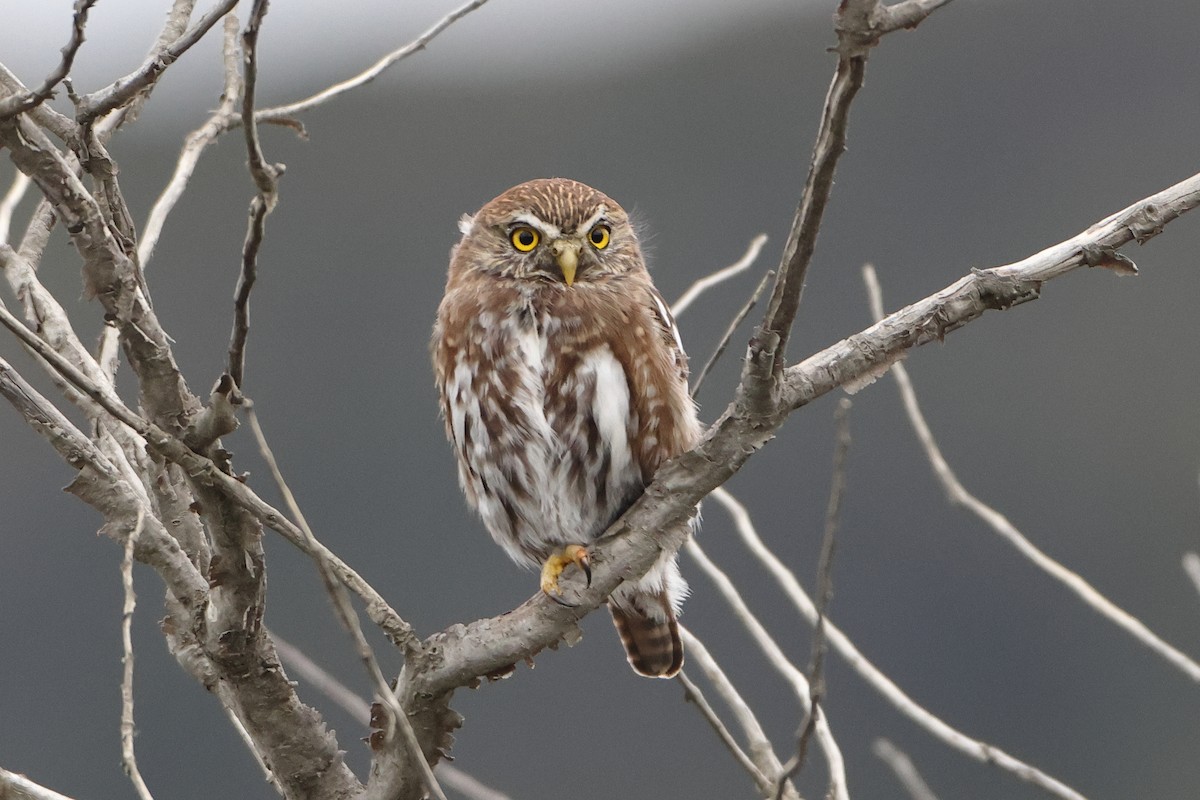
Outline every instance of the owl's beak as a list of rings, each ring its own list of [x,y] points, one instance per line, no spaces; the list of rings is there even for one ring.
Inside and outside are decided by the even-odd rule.
[[[561,270],[565,281],[568,286],[573,285],[578,265],[579,254],[582,246],[579,241],[567,239],[557,239],[551,244],[551,249]]]

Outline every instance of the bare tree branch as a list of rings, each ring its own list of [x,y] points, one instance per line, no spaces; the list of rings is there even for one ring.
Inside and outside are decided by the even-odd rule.
[[[226,697],[227,693],[221,692],[221,701],[222,709],[228,721],[250,753],[259,767],[267,783],[271,784],[281,795],[285,795],[285,790],[267,763],[256,742],[236,712],[231,701]]]
[[[68,797],[36,783],[22,775],[0,768],[0,800],[73,800]]]
[[[139,262],[144,270],[150,260],[166,220],[183,193],[204,149],[232,127],[239,117],[236,109],[240,100],[241,81],[237,64],[237,44],[238,22],[234,14],[225,17],[222,56],[224,71],[224,83],[219,106],[202,126],[187,136],[171,178],[154,204],[143,228],[138,247]]]
[[[232,43],[236,40],[236,24],[231,26],[227,20],[225,54],[225,86],[220,106],[201,127],[187,137],[171,179],[156,202],[147,221],[139,249],[139,258],[143,268],[149,260],[167,217],[182,194],[204,150],[221,135],[241,124],[241,117],[234,109],[240,99],[238,89],[240,82]],[[318,106],[335,97],[369,82],[395,63],[420,50],[451,24],[487,0],[474,0],[445,17],[418,38],[380,60],[376,65],[350,80],[335,85],[306,99],[286,105],[255,111],[257,122],[289,124],[294,115]]]
[[[896,363],[891,370],[898,386],[905,411],[938,480],[951,503],[963,507],[978,517],[1033,564],[1070,590],[1085,603],[1194,681],[1200,682],[1200,664],[1157,636],[1143,623],[1108,599],[1080,576],[1043,552],[1032,543],[1002,514],[967,491],[944,458],[922,413],[909,375],[903,364]],[[883,317],[883,307],[881,290],[873,267],[865,265],[863,272],[868,291],[872,313],[877,320]]]
[[[122,706],[120,725],[122,760],[124,768],[141,800],[154,800],[138,768],[134,745],[135,726],[133,709],[134,703],[133,678],[134,670],[134,653],[131,634],[132,620],[136,605],[132,571],[134,547],[144,525],[144,509],[138,508],[136,525],[126,538],[121,570],[124,599],[122,614],[123,675],[121,688]]]
[[[908,718],[950,747],[981,763],[991,764],[1064,800],[1085,800],[1083,795],[1043,772],[1017,759],[996,747],[963,734],[918,704],[867,659],[838,627],[827,620],[826,625],[827,640],[844,660],[872,687]],[[795,576],[761,540],[745,507],[725,489],[719,488],[710,495],[724,507],[734,520],[736,531],[753,554],[768,570],[803,617],[812,625],[817,625],[817,607],[804,591]]]
[[[752,348],[763,348],[761,356],[771,363],[773,376],[781,369],[790,328],[798,309],[808,266],[813,255],[824,211],[833,188],[833,177],[839,159],[846,147],[846,132],[850,107],[863,82],[867,55],[863,53],[852,57],[842,56],[827,94],[809,173],[787,238],[767,312]]]
[[[764,793],[772,790],[772,783],[760,770],[740,746],[708,702],[699,688],[687,675],[685,670],[677,674],[675,679],[685,688],[684,701],[694,704],[702,715],[737,762],[751,777],[759,791]],[[781,778],[779,792],[786,786],[786,778]]]
[[[763,320],[750,344],[742,373],[737,402],[744,413],[766,416],[778,405],[779,381],[784,368],[787,339],[798,309],[808,267],[814,252],[823,214],[831,193],[837,164],[846,147],[846,132],[850,107],[863,83],[868,52],[888,30],[872,26],[881,6],[878,0],[841,0],[834,20],[838,39],[838,64],[827,95],[807,177],[784,248],[774,288]],[[920,19],[910,19],[909,27],[915,26]],[[932,12],[932,5],[924,14]]]
[[[825,629],[828,607],[832,599],[832,564],[836,546],[836,537],[845,490],[847,456],[850,444],[849,423],[850,400],[842,397],[835,411],[836,442],[833,463],[831,486],[826,512],[822,543],[817,572],[817,619],[813,632],[809,669],[810,709],[799,730],[796,752],[785,765],[784,772],[777,785],[775,800],[781,800],[785,779],[795,776],[803,768],[806,758],[808,743],[816,729],[824,691],[824,658],[826,650]]]
[[[77,107],[77,120],[83,127],[90,127],[96,119],[132,101],[141,93],[149,90],[155,85],[162,73],[193,45],[201,39],[220,19],[237,5],[237,0],[221,0],[190,28],[169,44],[164,44],[152,51],[137,70],[101,89],[81,97]]]
[[[948,4],[952,0],[906,0],[892,5],[878,5],[877,10],[877,19],[876,28],[880,36],[901,28],[910,29],[915,27],[934,11]]]
[[[782,255],[775,286],[763,321],[752,343],[743,373],[743,382],[748,409],[763,412],[770,407],[774,386],[784,367],[787,340],[798,309],[808,267],[812,259],[825,208],[831,194],[837,164],[846,147],[846,133],[850,107],[863,83],[868,53],[890,29],[881,18],[902,17],[904,27],[913,27],[944,2],[912,0],[903,9],[890,12],[882,8],[878,0],[841,0],[834,20],[838,39],[838,65],[827,95],[808,175]]]
[[[5,119],[34,109],[52,96],[55,88],[69,75],[76,55],[84,40],[84,33],[89,12],[97,0],[75,0],[71,34],[67,44],[61,49],[62,57],[60,62],[40,86],[22,95],[10,96],[0,100],[0,119]]]
[[[26,382],[6,361],[0,359],[0,392],[35,431],[45,438],[66,461],[80,473],[68,489],[98,510],[106,520],[103,532],[124,542],[124,533],[134,528],[138,515],[144,513],[144,496],[123,479],[100,450],[51,403]],[[202,610],[208,590],[207,583],[191,563],[176,541],[152,515],[146,515],[143,533],[135,543],[135,558],[155,568],[175,598],[194,614]],[[11,322],[23,327],[0,305],[0,318],[7,327]]]
[[[242,483],[225,474],[206,458],[191,450],[172,435],[130,410],[99,383],[91,379],[76,366],[39,339],[1,306],[0,322],[45,360],[80,392],[136,432],[158,453],[186,469],[193,479],[220,488],[223,493],[302,550],[312,555],[301,530],[279,511],[267,504]],[[412,648],[419,645],[412,629],[366,581],[318,542],[317,549],[334,567],[342,581],[365,601],[368,616],[397,644]]]
[[[484,784],[469,774],[449,764],[444,764],[439,767],[438,772],[443,783],[464,796],[468,800],[512,800],[509,796]]]
[[[282,660],[301,681],[309,683],[321,694],[332,701],[364,726],[370,722],[370,703],[355,692],[318,664],[299,648],[280,636],[275,630],[270,630],[270,635]]]
[[[264,236],[266,218],[276,206],[278,180],[284,170],[284,164],[268,164],[262,152],[254,110],[257,80],[257,43],[259,31],[268,7],[268,0],[255,0],[250,17],[242,36],[243,65],[241,118],[248,154],[248,168],[258,190],[250,205],[248,227],[242,252],[242,261],[234,299],[235,319],[228,352],[228,371],[239,390],[243,386],[246,342],[249,332],[249,298],[257,276],[257,260]]]
[[[40,104],[26,112],[33,122],[51,132],[62,141],[68,141],[75,135],[77,127],[72,119],[44,104]],[[0,87],[4,90],[3,94],[7,97],[21,97],[29,95],[30,91],[10,69],[0,63]]]
[[[671,313],[677,317],[683,314],[692,303],[702,294],[712,288],[734,277],[749,268],[757,258],[768,237],[764,234],[759,234],[753,238],[744,254],[732,264],[695,281],[671,306]]]
[[[697,376],[690,390],[690,395],[695,398],[708,374],[716,363],[724,353],[735,332],[757,303],[768,283],[775,274],[774,270],[768,270],[764,275],[746,302],[732,320],[712,353]]]
[[[680,633],[690,658],[712,685],[733,714],[747,741],[748,755],[755,771],[750,773],[764,797],[773,794],[777,779],[783,768],[757,718],[744,699],[700,639],[681,625]],[[798,798],[794,788],[787,784],[787,797]]]
[[[1038,298],[1042,284],[1084,266],[1107,266],[1116,249],[1135,240],[1141,245],[1161,232],[1167,224],[1200,204],[1200,174],[1195,175],[1106,217],[1077,235],[1015,263],[973,272],[939,291],[888,316],[876,324],[821,351],[785,370],[779,406],[795,409],[839,387],[879,375],[906,350],[939,340],[990,310],[1004,310]]]
[[[810,683],[803,672],[791,663],[777,643],[750,609],[731,580],[707,555],[693,538],[686,542],[684,549],[709,577],[733,611],[737,620],[750,634],[773,668],[787,681],[800,704],[803,714],[811,716],[818,742],[825,756],[828,765],[830,782],[828,796],[834,800],[849,800],[844,760],[825,715],[813,711]]]
[[[6,244],[0,242],[0,269],[13,292],[22,302],[26,319],[43,340],[96,385],[111,388],[112,383],[78,338],[64,309],[38,279],[36,271],[27,259]],[[84,400],[73,385],[60,378],[60,382],[67,392],[68,399],[81,408],[95,421],[98,417],[96,404]],[[51,368],[52,378],[57,376]]]
[[[884,738],[877,738],[872,747],[874,753],[890,767],[912,800],[937,800],[936,796],[925,782],[908,756],[891,742]]]
[[[120,329],[122,345],[139,380],[140,400],[157,423],[175,432],[199,409],[199,403],[188,389],[171,351],[168,338],[146,300],[138,290],[138,275],[136,266],[115,237],[97,201],[83,185],[66,159],[40,130],[22,115],[0,124],[0,142],[7,146],[19,168],[28,174],[50,202],[67,229],[83,259],[86,292],[100,300],[110,318]]]
[[[485,4],[488,0],[471,0],[452,11],[411,42],[383,57],[368,69],[349,79],[329,87],[309,97],[289,104],[261,110],[256,115],[259,122],[274,122],[288,119],[299,113],[318,106],[344,93],[369,83],[393,65],[413,54],[422,50],[443,31],[455,22]]]

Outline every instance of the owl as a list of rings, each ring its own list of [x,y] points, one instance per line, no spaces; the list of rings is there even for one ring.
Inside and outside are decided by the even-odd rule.
[[[463,238],[452,251],[444,297],[439,307],[432,342],[432,357],[447,435],[456,455],[461,488],[494,539],[518,564],[541,570],[541,590],[561,602],[559,576],[573,563],[591,580],[587,547],[642,494],[660,464],[697,444],[701,429],[688,391],[686,358],[672,315],[652,283],[627,213],[605,194],[576,181],[558,178],[529,181],[508,190],[459,223]],[[680,670],[684,654],[675,619],[687,590],[673,555],[664,554],[642,579],[622,583],[606,601],[631,666],[643,676],[671,678]]]

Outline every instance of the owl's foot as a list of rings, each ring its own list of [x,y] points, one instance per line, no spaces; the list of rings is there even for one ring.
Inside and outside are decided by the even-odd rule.
[[[568,565],[575,564],[585,575],[588,587],[590,587],[592,577],[587,548],[581,545],[568,545],[547,557],[541,571],[540,584],[541,590],[552,599],[565,605],[574,605],[566,602],[562,599],[558,582],[561,574]]]

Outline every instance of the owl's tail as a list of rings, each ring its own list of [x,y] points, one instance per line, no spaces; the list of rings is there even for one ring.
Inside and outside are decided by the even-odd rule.
[[[681,669],[684,657],[683,647],[673,610],[665,592],[654,595],[639,593],[629,597],[619,606],[610,599],[609,608],[629,662],[634,671],[644,676],[667,678],[674,677]]]

